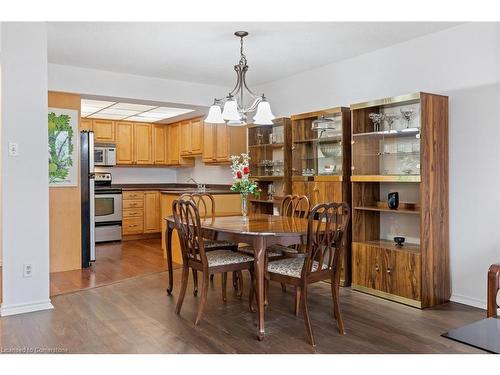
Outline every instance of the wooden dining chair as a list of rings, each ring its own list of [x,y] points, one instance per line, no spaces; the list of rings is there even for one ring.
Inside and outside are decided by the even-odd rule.
[[[251,278],[250,288],[249,303],[250,308],[252,311],[252,298],[254,294],[253,288],[254,284],[254,275],[253,270],[254,258],[248,255],[237,252],[227,249],[214,250],[207,252],[204,244],[208,241],[203,238],[203,231],[201,224],[199,210],[195,203],[191,200],[183,200],[179,199],[174,201],[172,207],[175,226],[179,234],[183,262],[182,275],[182,284],[175,312],[179,315],[186,292],[190,268],[196,272],[202,272],[202,280],[201,299],[199,303],[195,326],[201,321],[207,300],[209,278],[211,274],[220,273],[227,275],[227,272],[249,270]],[[222,291],[224,301],[226,298],[225,293],[225,285],[223,285]]]
[[[215,216],[215,202],[214,198],[211,194],[204,192],[197,192],[195,193],[185,193],[180,196],[180,199],[193,201],[199,210],[200,218],[205,219],[209,218],[214,220]],[[220,250],[228,250],[237,251],[238,247],[238,244],[230,241],[221,240],[217,240],[215,232],[204,231],[203,236],[205,240],[205,251]],[[198,279],[196,270],[192,268],[193,276],[193,286],[194,284],[193,294],[196,296],[198,292]],[[238,280],[241,278],[233,276],[233,280],[237,280],[238,283],[233,282],[237,291],[238,295],[241,295],[243,287],[243,281]],[[227,274],[222,274],[222,283],[225,284],[227,279]],[[213,281],[214,274],[210,275],[210,280]]]
[[[307,291],[310,284],[325,280],[330,280],[333,303],[333,314],[338,326],[340,333],[344,334],[344,328],[339,305],[339,291],[342,253],[346,250],[346,238],[345,234],[350,218],[350,210],[347,203],[327,203],[316,205],[311,211],[308,219],[307,236],[307,242],[303,247],[305,252],[289,253],[284,253],[285,257],[275,261],[270,261],[267,266],[266,279],[295,286],[298,292],[296,299],[296,310],[300,302],[303,312],[306,329],[311,345],[315,345],[307,303]]]

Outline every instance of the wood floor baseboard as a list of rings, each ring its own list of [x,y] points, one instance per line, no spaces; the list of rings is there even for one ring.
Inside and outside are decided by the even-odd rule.
[[[140,240],[149,239],[154,239],[161,238],[161,233],[159,232],[157,233],[138,234],[136,235],[125,235],[122,237],[122,241]]]
[[[42,301],[38,301],[27,303],[8,305],[4,306],[3,303],[0,309],[0,316],[5,316],[14,315],[32,312],[38,311],[45,310],[53,309],[54,307],[49,299]]]

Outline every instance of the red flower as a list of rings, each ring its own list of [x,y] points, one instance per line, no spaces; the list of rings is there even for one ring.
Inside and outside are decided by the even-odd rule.
[[[240,179],[242,178],[242,174],[241,171],[237,171],[236,176],[239,180]]]
[[[248,166],[244,166],[246,167],[243,167],[243,173],[245,174],[249,174],[250,171]]]

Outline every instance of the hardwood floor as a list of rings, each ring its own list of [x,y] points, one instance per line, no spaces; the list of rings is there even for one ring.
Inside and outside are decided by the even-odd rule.
[[[152,240],[129,241],[101,244],[96,245],[96,261],[91,268],[87,269],[69,271],[63,272],[51,273],[50,278],[50,292],[51,296],[72,292],[84,289],[107,285],[120,281],[131,278],[167,270],[166,263],[162,256],[161,243],[161,239],[150,239]]]
[[[239,299],[232,293],[228,293],[228,302],[224,305],[221,300],[220,277],[216,277],[209,291],[207,307],[204,318],[198,327],[193,326],[199,298],[193,296],[191,280],[180,317],[174,314],[179,289],[180,269],[174,271],[175,289],[172,297],[166,296],[167,273],[163,272],[137,277],[110,285],[52,297],[53,310],[0,318],[0,341],[3,348],[28,347],[58,348],[62,352],[83,353],[481,353],[481,351],[441,337],[440,334],[450,329],[484,318],[485,311],[456,303],[448,303],[435,308],[420,310],[384,300],[342,287],[340,301],[347,335],[339,335],[331,311],[330,284],[319,283],[312,286],[309,293],[310,312],[317,345],[314,349],[308,344],[302,316],[295,317],[293,313],[293,292],[282,293],[280,285],[271,282],[268,308],[266,312],[266,338],[262,343],[256,340],[256,315],[249,312],[247,304],[248,274],[245,274],[245,288],[243,298]]]

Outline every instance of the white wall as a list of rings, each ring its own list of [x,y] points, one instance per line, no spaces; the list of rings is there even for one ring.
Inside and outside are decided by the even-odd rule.
[[[485,308],[486,298],[486,274],[489,264],[500,261],[500,169],[498,161],[498,150],[500,142],[500,24],[483,23],[463,25],[386,48],[270,83],[258,88],[256,92],[265,92],[277,117],[325,108],[418,91],[424,91],[444,94],[450,96],[450,132],[449,136],[450,154],[450,245],[452,285],[452,300]]]
[[[47,147],[48,142],[47,119],[47,46],[46,25],[42,23],[2,23],[1,89],[2,143],[1,165],[2,169],[2,213],[3,233],[2,237],[3,257],[3,299],[0,311],[0,315],[6,315],[51,308],[49,296],[49,205]],[[8,142],[17,142],[19,146],[19,157],[8,156]],[[33,266],[31,278],[23,278],[23,264],[29,264]]]
[[[197,182],[207,184],[232,184],[232,177],[229,165],[219,166],[215,166],[205,165],[202,160],[200,156],[195,159],[195,166],[187,168],[184,167],[177,170],[177,182],[182,183],[186,182],[190,177],[194,178]]]

